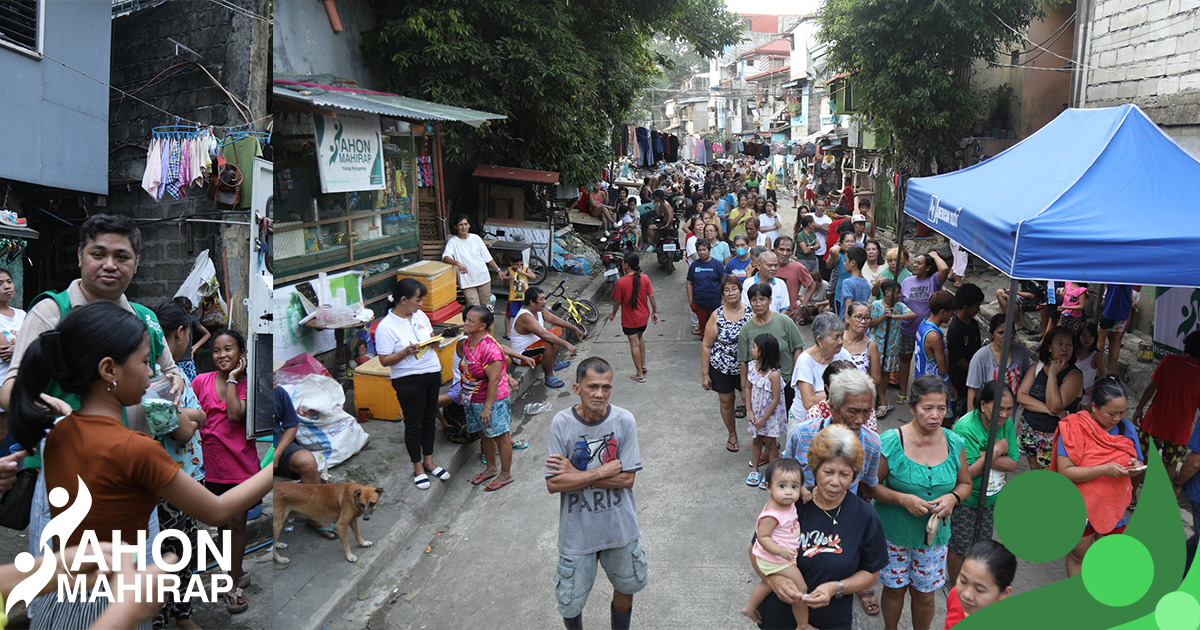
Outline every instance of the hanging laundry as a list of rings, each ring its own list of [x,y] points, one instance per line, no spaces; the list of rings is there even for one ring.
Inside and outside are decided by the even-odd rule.
[[[158,189],[161,185],[161,156],[162,144],[160,140],[156,138],[151,140],[147,154],[146,166],[144,172],[141,186],[151,197],[157,199]]]
[[[435,185],[434,184],[431,158],[428,156],[418,156],[417,162],[418,187],[427,187]]]

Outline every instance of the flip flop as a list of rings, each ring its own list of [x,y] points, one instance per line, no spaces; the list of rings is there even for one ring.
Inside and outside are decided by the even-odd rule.
[[[642,369],[642,373],[644,374],[648,373],[649,369],[648,367],[644,366]]]
[[[570,366],[571,362],[569,361],[561,360],[556,363],[554,369],[553,367],[554,371],[558,371]]]
[[[564,387],[565,383],[559,378],[553,376],[545,381],[545,386],[556,389]]]
[[[857,594],[865,612],[869,615],[878,615],[881,609],[879,602],[870,588]]]
[[[486,456],[481,452],[480,454],[479,452],[479,459],[481,464],[486,466],[487,464]]]
[[[727,451],[735,453],[739,451],[739,446],[737,442],[733,440],[727,440],[725,447]]]
[[[415,486],[419,489],[425,490],[429,489],[430,485],[430,481],[427,475],[423,474],[414,476],[413,481]]]
[[[743,420],[746,416],[746,407],[743,405],[738,405],[735,409],[735,417]]]
[[[321,534],[324,538],[332,540],[337,538],[337,534],[336,534],[332,524],[321,526],[319,527],[314,525],[310,522],[306,522],[305,525],[310,528]],[[248,579],[247,580],[247,584],[239,584],[239,586],[248,586]],[[244,575],[247,579],[249,575],[248,573]]]
[[[238,614],[244,612],[248,607],[248,601],[245,596],[243,589],[239,587],[233,591],[224,593],[225,605],[228,613],[233,614]],[[241,604],[236,603],[241,600]]]
[[[441,467],[436,467],[431,470],[426,465],[425,469],[427,473],[437,478],[442,481],[446,481],[450,479],[451,476],[450,473]]]
[[[634,376],[630,376],[630,379],[636,382],[640,383],[644,383],[646,382],[645,378],[639,375],[632,375]]]
[[[748,475],[746,479],[746,485],[751,486],[757,486],[760,481],[760,473],[751,471]]]
[[[243,571],[243,575],[239,579],[237,585],[240,588],[247,588],[251,582],[251,578],[249,573]]]
[[[515,450],[522,450],[528,448],[529,444],[523,439],[512,443],[512,448]]]
[[[514,482],[515,480],[514,478],[510,478],[503,482],[492,482],[488,484],[484,489],[486,492],[490,492],[498,490]]]
[[[471,483],[477,486],[489,480],[498,475],[499,472],[488,475],[485,473],[481,473],[477,475],[472,479]]]

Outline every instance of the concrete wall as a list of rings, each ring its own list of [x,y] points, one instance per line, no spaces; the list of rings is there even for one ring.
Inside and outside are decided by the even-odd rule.
[[[1022,76],[1020,88],[1017,92],[1019,98],[1015,108],[1017,115],[1016,128],[1020,138],[1028,137],[1059,115],[1067,106],[1069,99],[1070,75],[1068,71],[1027,69],[1018,70]],[[1061,68],[1069,63],[1062,58],[1070,58],[1074,45],[1074,25],[1066,27],[1059,35],[1053,35],[1077,10],[1072,0],[1048,12],[1044,19],[1031,22],[1029,26],[1029,38],[1036,42],[1047,42],[1043,45],[1049,52],[1038,49],[1019,57],[1020,64],[1040,68]]]
[[[1104,107],[1127,103],[1136,103],[1169,134],[1194,155],[1200,156],[1200,13],[1198,0],[1078,0],[1089,3],[1088,38],[1081,43],[1082,55],[1090,69],[1084,70],[1081,104],[1087,107]]]
[[[319,74],[331,73],[340,78],[353,79],[366,88],[377,89],[382,85],[376,80],[378,75],[367,64],[360,48],[361,33],[374,27],[373,17],[366,2],[361,0],[340,0],[335,4],[344,31],[334,34],[322,0],[289,0],[275,5],[272,67],[276,73]]]
[[[0,101],[4,107],[4,115],[0,117],[0,137],[10,149],[8,156],[0,160],[0,178],[75,191],[103,194],[106,190],[107,150],[104,140],[108,123],[108,89],[101,84],[46,58],[39,60],[0,46],[0,77],[4,78]],[[43,53],[103,81],[109,81],[110,3],[82,0],[58,0],[44,3]]]
[[[129,298],[148,305],[172,297],[191,269],[198,252],[209,248],[223,292],[230,303],[233,327],[246,330],[246,313],[242,301],[247,295],[248,226],[179,221],[152,221],[185,217],[248,223],[248,211],[220,213],[199,187],[190,188],[187,197],[178,201],[166,196],[158,203],[139,187],[152,127],[172,122],[150,107],[126,100],[112,103],[109,143],[115,150],[110,164],[115,180],[103,211],[137,218],[142,225],[144,243],[139,270],[127,293]],[[249,105],[248,117],[253,121],[266,115],[269,43],[267,24],[209,2],[170,2],[112,20],[112,84],[128,91],[139,88],[162,70],[181,61],[198,61],[237,98]],[[140,98],[186,118],[214,126],[232,126],[245,123],[227,96],[197,67],[178,69],[139,93]],[[268,0],[234,0],[236,4],[260,15],[268,15]],[[177,57],[168,36],[199,53],[199,58],[182,51]],[[63,239],[62,252],[73,266],[75,243]],[[267,122],[262,120],[255,129],[265,130]],[[270,186],[271,182],[254,183]]]

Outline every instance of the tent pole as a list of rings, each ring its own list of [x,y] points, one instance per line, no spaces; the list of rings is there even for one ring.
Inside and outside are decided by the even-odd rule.
[[[992,406],[992,416],[989,421],[988,438],[984,458],[984,463],[980,478],[980,491],[971,540],[972,544],[979,539],[982,523],[981,514],[984,508],[989,475],[992,467],[993,459],[993,453],[1000,416],[1001,400],[996,400]],[[997,379],[1007,388],[1007,373],[1014,333],[1018,285],[1018,280],[1013,277],[1010,281],[1009,294],[1002,347],[1000,365],[997,372]],[[1011,392],[1015,403],[1016,392]]]

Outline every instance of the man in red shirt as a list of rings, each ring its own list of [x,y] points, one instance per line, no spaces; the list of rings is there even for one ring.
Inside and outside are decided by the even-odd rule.
[[[820,286],[802,264],[792,258],[795,246],[792,238],[785,236],[780,236],[773,245],[778,261],[776,276],[784,281],[788,289],[789,297],[789,308],[787,312],[799,326],[799,320],[807,319],[806,311]],[[801,300],[800,296],[800,287],[808,289]]]
[[[1132,419],[1139,427],[1139,437],[1144,453],[1148,453],[1149,442],[1152,437],[1165,464],[1170,479],[1174,485],[1178,466],[1188,454],[1187,444],[1200,408],[1200,331],[1194,331],[1184,338],[1184,355],[1165,355],[1153,374],[1152,380],[1143,393]],[[1143,418],[1143,410],[1148,402],[1150,406]]]

